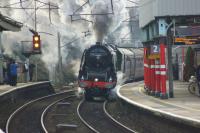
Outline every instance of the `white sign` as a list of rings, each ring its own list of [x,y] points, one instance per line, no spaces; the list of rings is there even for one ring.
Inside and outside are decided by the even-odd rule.
[[[159,45],[151,45],[151,54],[156,54],[160,53],[160,49]]]

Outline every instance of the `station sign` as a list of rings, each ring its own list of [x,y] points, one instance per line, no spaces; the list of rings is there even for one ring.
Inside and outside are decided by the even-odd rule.
[[[150,53],[148,57],[150,59],[159,59],[160,57],[160,46],[158,45],[151,45],[150,48]]]
[[[200,44],[200,36],[187,36],[183,37],[175,37],[174,40],[174,44],[177,45],[191,45]]]
[[[160,52],[160,46],[158,45],[151,45],[150,48],[151,51],[150,54],[159,54]]]
[[[196,25],[186,26],[176,26],[175,29],[176,32],[175,33],[174,41],[173,39],[175,45],[191,45],[200,44],[200,24]]]

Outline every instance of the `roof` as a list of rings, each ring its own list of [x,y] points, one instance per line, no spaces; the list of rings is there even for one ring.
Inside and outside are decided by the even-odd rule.
[[[23,24],[19,22],[15,21],[15,20],[3,15],[0,13],[0,31],[6,30],[7,31],[20,31],[22,26],[23,26]]]
[[[129,56],[134,56],[134,53],[128,49],[124,48],[117,48],[121,54],[123,54]]]
[[[134,56],[135,58],[139,57],[143,57],[143,52],[144,54],[143,48],[138,48],[124,47],[118,47],[117,50],[118,48],[119,52],[128,56]]]
[[[156,17],[165,17],[170,16],[174,17],[179,16],[199,16],[200,12],[200,7],[199,9],[200,1],[200,0],[140,0],[139,14],[140,24],[141,29],[156,19]]]

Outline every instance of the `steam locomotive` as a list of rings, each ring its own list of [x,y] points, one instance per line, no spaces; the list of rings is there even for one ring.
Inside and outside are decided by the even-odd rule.
[[[118,47],[114,45],[106,44],[102,44],[98,41],[96,44],[85,50],[82,56],[79,73],[78,79],[79,87],[80,87],[85,89],[85,99],[88,100],[92,100],[94,96],[104,96],[108,98],[112,89],[114,89],[117,83],[123,81],[124,84],[124,82],[133,81],[137,79],[142,79],[143,77],[143,50],[141,49],[127,48]]]

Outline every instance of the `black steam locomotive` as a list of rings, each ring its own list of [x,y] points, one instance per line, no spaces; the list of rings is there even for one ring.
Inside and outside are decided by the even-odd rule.
[[[122,48],[112,45],[97,43],[96,44],[85,50],[82,57],[81,62],[78,79],[79,84],[79,88],[80,87],[85,89],[85,99],[88,100],[92,100],[93,96],[102,96],[109,97],[110,92],[116,85],[118,80],[125,82],[129,81],[133,81],[136,79],[143,78],[143,50],[141,50],[130,48]],[[121,73],[121,78],[119,79],[118,73]]]

